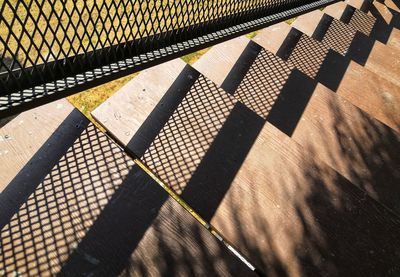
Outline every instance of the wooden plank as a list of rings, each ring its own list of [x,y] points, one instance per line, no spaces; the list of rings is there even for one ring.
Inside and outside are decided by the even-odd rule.
[[[399,27],[398,17],[400,12],[397,12],[391,9],[386,7],[385,5],[378,2],[374,1],[368,12],[371,16],[373,16],[382,20],[387,24],[396,28],[392,30],[397,33],[396,34],[396,39]],[[359,1],[354,0],[348,3],[356,8],[358,5]]]
[[[385,3],[383,4],[386,6],[391,9],[397,11],[395,12],[400,12],[400,2],[399,4],[398,0],[385,0],[381,2]]]
[[[398,16],[400,11],[395,9],[396,8],[386,6],[383,2],[382,0],[381,2],[375,1],[369,2],[371,1],[357,0],[346,0],[345,2],[349,5],[356,8],[368,13],[369,15],[373,16],[378,19],[382,19],[385,23],[394,27],[399,28]],[[389,4],[392,1],[388,1]]]
[[[75,117],[71,114],[73,110],[73,106],[64,99],[33,109],[32,111],[23,113],[19,115],[0,129],[0,192],[2,192],[34,155],[45,143],[51,144],[56,141],[47,141],[54,134],[57,140],[61,140],[67,136],[66,131],[79,122],[77,122]],[[50,148],[45,155],[50,155],[51,151]]]
[[[394,267],[400,261],[397,252],[400,239],[394,234],[399,232],[399,220],[377,203],[371,200],[328,166],[312,159],[315,153],[298,149],[287,137],[267,123],[252,147],[219,207],[211,223],[248,255],[253,258],[255,264],[264,269],[266,273],[271,275],[304,276],[315,275],[336,276],[360,276],[364,273],[382,275],[389,271],[399,271]]]
[[[394,48],[386,45],[378,41],[374,41],[369,38],[352,27],[317,10],[298,17],[292,26],[304,33],[317,39],[332,49],[341,54],[348,57],[367,68],[378,75],[399,86],[400,86],[400,50]],[[318,18],[322,18],[319,22]]]
[[[292,27],[297,29],[301,31],[303,33],[310,37],[312,37],[314,33],[324,14],[317,10],[308,13],[304,15],[297,17],[295,21],[291,24]]]
[[[365,9],[365,6],[373,5],[376,3],[382,4],[376,1],[372,1],[356,0],[346,0],[345,3],[354,7],[358,9],[363,10]]]
[[[380,3],[375,1],[372,6],[369,10],[369,14],[377,18],[382,22],[386,23],[390,27],[389,31],[383,32],[386,40],[388,44],[395,47],[400,48],[400,11],[395,11],[386,7],[386,6]],[[377,30],[377,37],[379,34],[379,30]],[[351,1],[354,2],[356,1]]]
[[[252,40],[259,44],[264,48],[273,53],[276,54],[282,46],[284,42],[287,38],[291,30],[291,26],[284,22],[280,22],[269,27],[262,29]]]
[[[399,87],[396,86],[389,82],[385,79],[375,74],[371,74],[355,63],[350,63],[348,68],[337,91],[340,96],[369,114],[373,117],[379,120],[400,133],[400,113],[398,103],[400,103]]]
[[[126,90],[122,90],[95,111],[94,116],[111,132],[134,152],[152,170],[157,174],[178,193],[181,193],[210,146],[212,141],[218,133],[236,102],[234,98],[218,89],[216,85],[203,78],[198,72],[188,67],[183,67],[173,83],[165,80],[171,67],[178,68],[171,63],[171,66],[155,67],[145,75],[141,73],[142,78],[134,81],[136,83],[128,85],[131,89],[128,97]],[[159,103],[155,100],[150,108],[138,116],[136,107],[140,107],[149,102],[150,96],[138,97],[144,87],[151,94],[151,85],[149,80],[157,80],[160,94],[157,95]],[[110,112],[109,107],[115,107],[111,110],[125,116],[118,117],[118,122],[108,115]],[[128,128],[121,132],[116,129],[117,124]],[[135,101],[124,100],[125,105],[121,105],[121,100],[126,99],[124,95]],[[125,132],[132,135],[127,143]],[[153,79],[152,74],[157,74],[161,78]],[[173,175],[170,170],[171,165],[175,170]],[[213,127],[209,126],[209,122],[213,122]]]
[[[125,85],[120,91],[112,96],[109,101],[105,102],[92,112],[93,117],[97,119],[103,126],[123,143],[126,144],[131,140],[133,136],[159,102],[166,92],[165,89],[170,87],[179,75],[185,66],[185,63],[180,59],[176,59],[157,66],[144,70],[130,82]],[[121,105],[128,105],[132,109],[121,109]]]
[[[361,32],[367,36],[371,36],[374,28],[375,24],[377,24],[377,19],[367,14],[360,10],[348,5],[344,2],[339,2],[325,8],[323,12],[351,26],[355,29]]]
[[[215,57],[215,59],[200,59],[196,62],[194,67],[201,73],[206,75],[209,70],[213,70],[214,67],[217,67],[220,74],[220,77],[215,76],[214,82],[219,86],[221,85],[225,78],[224,77],[228,74],[231,67],[225,66],[230,64],[235,63],[240,56],[249,41],[249,39],[243,36],[230,40],[220,44],[219,47],[212,47],[205,55],[209,55]],[[224,55],[228,50],[231,55]]]
[[[347,5],[345,2],[338,2],[324,8],[323,13],[325,13],[331,16],[332,17],[340,20],[341,16],[342,17]]]
[[[301,71],[311,77],[335,90],[338,95],[387,125],[396,131],[400,131],[400,111],[398,107],[400,106],[400,87],[397,86],[356,63],[344,57],[335,54],[321,43],[303,34],[291,33],[292,29],[287,23],[280,23],[261,30],[253,40],[272,53],[280,55]],[[296,36],[299,35],[300,37],[295,45],[291,45],[288,54],[282,53],[285,43],[290,44],[290,35]]]
[[[35,190],[25,198],[22,205],[15,199],[20,198],[26,188],[25,184],[33,182],[31,176],[25,175],[25,182],[11,183],[1,195],[1,221],[4,221],[4,209],[12,209],[16,210],[0,229],[0,273],[6,276],[18,275],[41,276],[57,275],[64,276],[91,275],[114,276],[121,274],[136,276],[163,275],[195,276],[234,275],[252,276],[253,272],[202,226],[141,169],[119,148],[79,113],[81,122],[79,126],[69,126],[67,131],[74,133],[77,127],[80,131],[58,160],[41,180],[31,185]],[[40,164],[29,164],[31,175],[36,174],[35,170],[41,171]],[[42,153],[40,151],[34,155],[45,159],[53,153]],[[51,148],[63,147],[55,142]]]
[[[339,2],[324,9],[324,13],[329,15],[348,24],[368,36],[394,48],[400,49],[400,33],[398,19],[399,16],[394,15],[386,6],[375,1],[369,5],[364,4],[365,2],[361,0],[357,1],[353,0],[348,6],[345,2]],[[364,9],[368,14],[361,11],[358,9]],[[370,6],[369,9],[365,7]]]
[[[240,100],[259,115],[266,119],[303,146],[314,147],[316,155],[356,185],[368,191],[370,195],[400,213],[397,199],[400,194],[397,184],[398,179],[400,159],[392,155],[400,150],[400,136],[386,126],[374,120],[345,100],[335,96],[333,92],[293,69],[290,65],[284,65],[282,60],[261,49],[258,58],[250,68],[235,93]],[[268,80],[276,80],[275,84]],[[376,147],[381,148],[377,153]],[[259,84],[252,84],[258,80]]]
[[[399,213],[400,207],[397,200],[400,194],[398,187],[398,179],[400,159],[394,154],[400,150],[400,137],[383,125],[370,118],[346,101],[338,98],[322,85],[318,85],[315,90],[301,118],[301,123],[297,127],[292,138],[303,145],[312,148],[317,155],[344,176],[364,190],[372,197]]]

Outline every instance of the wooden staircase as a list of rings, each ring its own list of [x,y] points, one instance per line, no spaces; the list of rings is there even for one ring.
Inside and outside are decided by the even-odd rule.
[[[145,70],[95,110],[92,115],[108,132],[102,133],[64,99],[19,115],[0,130],[0,191],[0,275],[127,276],[242,276],[262,275],[281,276],[395,276],[400,273],[400,45],[399,6],[396,0],[370,3],[353,0],[300,16],[292,25],[280,23],[261,30],[255,38],[240,37],[215,46],[191,67],[178,59]]]

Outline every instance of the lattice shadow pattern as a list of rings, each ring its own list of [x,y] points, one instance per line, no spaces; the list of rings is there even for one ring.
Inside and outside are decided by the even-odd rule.
[[[293,50],[287,61],[297,67],[298,69],[312,78],[316,77],[322,64],[324,61],[329,51],[328,47],[325,46],[319,42],[303,34]]]
[[[261,50],[240,84],[234,95],[236,98],[260,116],[265,119],[272,108],[293,68],[295,68],[262,48]]]
[[[183,100],[154,140],[141,159],[153,170],[176,192],[180,194],[198,166],[235,104],[235,100],[229,95],[220,89],[213,83],[200,75],[188,92]]]
[[[133,165],[133,161],[126,156],[109,140],[96,129],[93,125],[89,125],[52,170],[38,186],[34,192],[20,208],[10,221],[0,232],[0,275],[11,276],[35,276],[54,275],[59,271],[71,252],[78,244],[121,183]]]
[[[357,31],[351,26],[337,20],[334,18],[326,33],[322,40],[322,44],[323,43],[337,52],[345,56],[355,36]]]
[[[357,9],[356,9],[350,20],[348,24],[352,26],[357,30],[363,33],[368,37],[371,33],[376,23],[376,18],[373,17],[368,15]]]

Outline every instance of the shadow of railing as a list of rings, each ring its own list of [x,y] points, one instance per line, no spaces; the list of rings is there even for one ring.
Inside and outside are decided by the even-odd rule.
[[[316,149],[315,144],[304,141],[301,159],[295,160],[296,152],[290,152],[290,145],[282,144],[281,163],[276,162],[275,168],[263,167],[263,163],[275,163],[277,153],[265,146],[265,153],[257,156],[253,153],[244,155],[259,162],[242,161],[242,170],[252,172],[247,176],[222,186],[223,193],[217,206],[207,204],[215,195],[207,195],[205,187],[214,192],[213,184],[220,187],[220,182],[212,176],[229,171],[230,150],[235,152],[235,148],[229,148],[225,153],[214,150],[215,156],[208,161],[208,171],[196,171],[193,177],[200,179],[196,174],[202,174],[202,182],[198,182],[196,187],[190,187],[192,179],[182,194],[183,198],[204,213],[206,218],[216,222],[215,226],[249,257],[254,264],[270,275],[350,275],[359,276],[373,272],[384,275],[395,275],[400,271],[396,266],[400,258],[398,250],[400,241],[394,234],[400,227],[399,217],[392,212],[400,210],[397,203],[400,193],[397,184],[400,179],[398,167],[400,161],[395,154],[400,148],[399,137],[396,132],[372,119],[355,108],[354,121],[349,118],[337,101],[331,101],[324,107],[335,115],[334,122],[327,127],[321,120],[320,137],[332,137],[331,132],[341,148],[345,171],[350,173],[357,187],[320,160],[320,150],[333,148],[327,142]],[[317,84],[296,70],[285,74],[285,69],[294,67],[287,66],[277,71],[273,70],[277,65],[272,58],[266,59],[267,55],[249,44],[230,76],[223,83],[229,85],[241,78],[234,74],[243,74],[244,79],[231,93],[255,112],[286,134],[291,137],[301,125],[307,124],[300,120]],[[257,153],[263,152],[263,148],[250,140],[246,143]],[[242,57],[250,59],[250,67],[243,61]],[[210,155],[218,136],[206,156]],[[298,163],[291,167],[292,158]],[[267,135],[262,130],[258,137]],[[343,164],[341,160],[330,164]],[[273,209],[271,202],[279,208]],[[282,176],[280,181],[273,177]],[[376,239],[370,244],[371,236]],[[266,193],[264,187],[271,187]],[[252,127],[247,121],[245,126]],[[247,51],[254,51],[254,56]],[[253,202],[246,206],[245,202]],[[238,136],[244,133],[239,131]],[[376,202],[373,198],[384,204]]]
[[[86,125],[78,126],[76,132],[69,127],[68,138],[63,140],[52,136],[48,141],[51,146],[47,144],[36,153],[31,161],[37,161],[36,157],[40,157],[41,161],[24,169],[20,173],[1,194],[2,213],[1,246],[0,265],[5,275],[20,274],[31,276],[56,273],[77,243],[84,235],[117,188],[128,168],[129,162],[105,137],[100,135],[93,125],[86,127],[89,121],[85,120]],[[68,121],[77,119],[78,115],[74,114],[66,119]],[[44,147],[53,148],[54,151],[46,151]],[[81,121],[83,117],[80,113],[78,117]],[[55,147],[62,141],[60,147]]]
[[[354,100],[353,91],[349,93],[345,92],[350,88],[354,90],[357,83],[363,79],[359,76],[374,77],[374,81],[369,80],[365,80],[364,84],[360,84],[357,86],[367,90],[376,91],[376,95],[372,96],[372,92],[366,91],[364,95],[364,100],[360,101],[356,99],[354,103],[386,124],[395,130],[399,130],[400,126],[400,118],[396,110],[396,106],[397,96],[396,92],[400,90],[396,85],[370,71],[352,63],[350,58],[342,55],[316,40],[305,35],[295,28],[291,28],[288,34],[277,52],[277,56],[294,66],[308,76],[312,78],[334,91],[339,91],[346,99],[346,95]],[[380,106],[374,107],[367,104],[365,99],[372,99],[376,96]],[[379,82],[379,85],[373,82]]]
[[[0,251],[0,274],[7,276],[19,275],[30,276],[56,275],[65,276],[118,276],[123,273],[147,276],[162,275],[185,275],[189,276],[220,275],[252,275],[250,269],[236,257],[173,199],[146,173],[141,169],[107,137],[103,134],[80,113],[74,110],[59,128],[48,140],[0,195],[1,212]]]
[[[182,85],[186,91],[180,91],[173,85],[167,96],[178,99],[173,106],[168,106],[167,101],[160,101],[168,111],[168,117],[157,108],[151,113],[152,120],[142,125],[143,130],[153,122],[158,122],[157,135],[136,134],[127,147],[132,149],[142,143],[140,156],[147,165],[207,221],[218,222],[216,226],[250,261],[267,273],[294,275],[294,271],[309,273],[354,273],[358,269],[351,268],[342,256],[347,251],[351,252],[349,260],[357,263],[361,271],[367,272],[375,266],[376,272],[383,272],[397,262],[396,257],[387,261],[357,258],[357,253],[365,251],[370,246],[375,249],[379,244],[368,244],[367,235],[357,233],[368,227],[369,213],[380,214],[384,217],[382,226],[375,222],[369,229],[375,236],[385,233],[385,224],[394,230],[399,228],[397,217],[324,163],[319,161],[319,152],[304,145],[304,166],[299,161],[301,172],[296,172],[301,178],[292,180],[293,186],[303,187],[309,183],[311,192],[298,203],[292,203],[285,197],[296,215],[290,218],[282,217],[281,221],[267,222],[276,215],[265,212],[262,205],[266,205],[264,195],[257,197],[257,186],[263,186],[257,180],[258,172],[254,168],[254,182],[236,180],[238,173],[243,167],[247,168],[245,161],[263,132],[264,124],[271,124],[290,137],[296,132],[303,114],[317,86],[316,82],[251,42],[223,85],[230,94],[226,94],[187,66],[175,84],[184,84],[183,78],[192,79],[191,86]],[[368,179],[360,175],[358,180],[362,188],[367,189],[362,185],[373,181],[373,192],[368,191],[375,199],[387,203],[388,195],[399,195],[395,184],[398,179],[396,171],[391,171],[399,162],[394,156],[378,153],[393,153],[398,146],[398,134],[360,112],[360,121],[368,132],[359,134],[350,130],[334,134],[337,140],[344,149],[346,136],[360,137],[354,152],[365,145],[365,136],[369,137],[370,143],[362,152],[360,163],[374,174]],[[292,238],[288,234],[286,243],[275,237],[273,230],[280,224],[284,225],[291,221],[305,229],[304,233]],[[258,198],[264,203],[252,206],[248,209],[241,209],[242,201],[240,196],[232,197],[232,191],[238,190],[243,193],[242,197],[248,193],[246,186],[254,186],[254,195],[246,199],[251,202]],[[394,245],[398,245],[398,240],[391,235],[381,240],[387,252],[397,256]],[[281,242],[298,246],[288,252],[289,257],[282,257]],[[360,236],[358,240],[348,233],[353,229],[345,220],[364,226],[354,232]],[[336,205],[338,196],[345,205],[355,207],[341,213]],[[346,157],[346,169],[352,172],[356,162],[351,155]],[[353,215],[353,211],[359,209],[361,200],[365,202],[367,212],[362,211],[361,215]],[[335,237],[328,228],[337,229],[340,234],[335,246]],[[337,120],[345,122],[345,118],[339,115],[345,111],[335,109]],[[336,214],[344,223],[343,228],[335,225]],[[272,187],[286,183],[277,179],[275,183],[265,183]],[[302,245],[310,245],[312,253],[303,252]],[[348,251],[351,242],[347,237],[360,244]],[[329,245],[317,240],[326,237],[329,241]],[[341,195],[337,196],[334,190],[342,190]],[[247,228],[248,223],[254,227],[250,232]],[[290,151],[284,159],[292,157]],[[231,205],[224,203],[232,198]],[[386,183],[387,187],[383,189],[381,183]],[[317,211],[326,205],[326,210]],[[323,214],[329,219],[320,219]],[[317,228],[319,220],[323,226]],[[322,264],[329,259],[329,265]],[[321,201],[312,205],[320,197]],[[228,236],[225,229],[231,230]],[[293,270],[291,261],[296,264]],[[304,211],[296,206],[300,204]],[[327,109],[334,108],[328,105]]]

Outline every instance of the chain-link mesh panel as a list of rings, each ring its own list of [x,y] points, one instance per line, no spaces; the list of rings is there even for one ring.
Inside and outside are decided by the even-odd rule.
[[[49,0],[2,0],[0,6],[0,110],[14,106],[86,84],[113,74],[130,69],[134,72],[141,64],[147,64],[168,56],[232,35],[239,33],[266,23],[270,23],[326,4],[335,0],[189,0]]]

